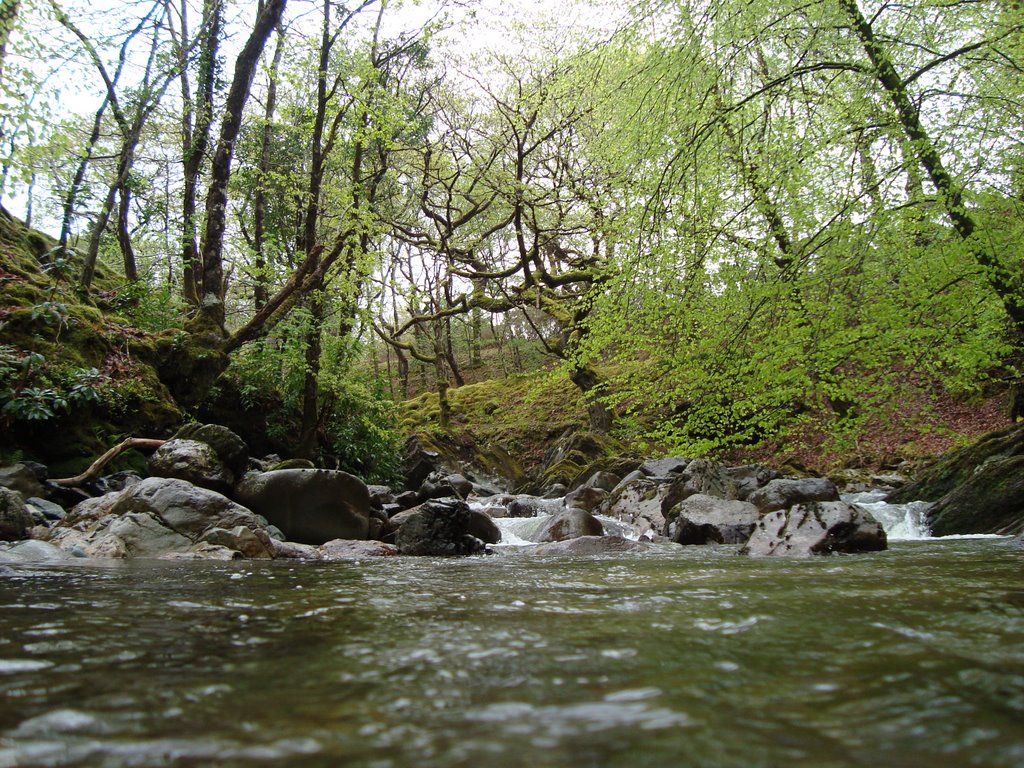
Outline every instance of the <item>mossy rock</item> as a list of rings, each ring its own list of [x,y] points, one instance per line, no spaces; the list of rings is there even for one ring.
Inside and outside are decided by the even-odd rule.
[[[227,367],[229,361],[221,346],[214,340],[182,331],[170,331],[156,336],[156,347],[159,375],[177,402],[186,407],[197,405],[207,394],[217,379]]]
[[[951,451],[922,473],[912,482],[890,495],[888,500],[893,503],[906,503],[917,500],[936,501],[966,483],[987,464],[1024,454],[1024,423],[1020,423],[986,435],[973,445]]]

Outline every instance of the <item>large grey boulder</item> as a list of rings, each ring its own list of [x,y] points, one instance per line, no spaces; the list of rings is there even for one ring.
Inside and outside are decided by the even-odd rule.
[[[696,494],[685,499],[670,510],[665,535],[677,543],[686,545],[721,544],[742,544],[749,539],[760,517],[757,507],[747,502],[736,500],[727,500],[701,494]]]
[[[247,509],[220,494],[179,479],[154,477],[147,479],[120,492],[79,504],[48,533],[50,542],[75,555],[98,558],[156,558],[178,553],[192,557],[223,559],[225,548],[234,553],[229,557],[268,557],[270,552],[266,521]]]
[[[631,525],[641,536],[649,531],[659,535],[664,529],[666,522],[663,506],[672,485],[645,478],[634,480],[627,485],[620,484],[609,496],[604,505],[604,514]]]
[[[608,492],[601,488],[584,485],[577,489],[566,494],[564,498],[565,506],[569,508],[581,509],[587,512],[593,512],[599,509],[608,496]]]
[[[0,545],[0,563],[15,564],[46,562],[52,562],[70,559],[71,555],[60,548],[50,543],[37,540],[25,540],[8,545]]]
[[[567,509],[553,516],[541,525],[537,531],[528,539],[538,543],[555,542],[585,536],[601,536],[605,533],[602,523],[587,511],[579,509]]]
[[[161,478],[175,478],[224,494],[229,493],[235,481],[235,475],[221,459],[213,447],[202,441],[175,438],[167,441],[154,452],[149,459],[148,466],[151,475]]]
[[[485,551],[485,543],[471,533],[472,513],[467,503],[457,500],[439,500],[425,503],[404,520],[396,535],[396,543],[401,554],[423,556],[455,556],[481,554]]]
[[[839,501],[839,495],[835,484],[827,478],[782,478],[773,480],[748,495],[747,501],[754,504],[763,513],[786,509],[800,503],[819,501]]]
[[[881,525],[866,511],[859,507],[839,501],[801,503],[787,510],[777,510],[762,517],[741,553],[756,557],[775,556],[804,557],[815,555],[825,555],[836,552],[849,553],[879,551],[887,548],[886,535]]]
[[[264,517],[283,532],[286,539],[301,543],[318,545],[334,539],[349,539],[364,540],[368,538],[371,503],[367,486],[359,479],[343,471],[315,469],[286,469],[267,472],[254,472],[247,474],[235,488],[234,497],[238,502]]]
[[[0,487],[0,540],[15,541],[28,538],[29,531],[35,524],[32,515],[26,507],[25,500],[18,492],[6,487]]]
[[[18,463],[0,468],[0,488],[7,488],[20,494],[24,500],[34,496],[45,496],[45,491],[36,474],[26,464]]]
[[[690,462],[672,481],[663,495],[663,513],[667,513],[675,505],[691,496],[699,494],[725,499],[737,499],[738,495],[735,483],[729,475],[726,467],[720,463],[705,459],[697,459]]]

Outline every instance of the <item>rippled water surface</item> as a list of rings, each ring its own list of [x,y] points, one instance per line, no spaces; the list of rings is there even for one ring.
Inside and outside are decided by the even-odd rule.
[[[12,569],[0,577],[0,765],[596,766],[1024,766],[1024,552],[1016,540],[906,542],[878,555],[795,561],[757,561],[737,557],[732,548],[698,548],[627,558],[541,559],[512,554],[460,560],[387,559],[352,563],[141,563]]]

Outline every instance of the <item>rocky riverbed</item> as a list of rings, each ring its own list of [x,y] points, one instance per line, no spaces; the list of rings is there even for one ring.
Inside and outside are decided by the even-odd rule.
[[[0,538],[7,541],[0,559],[50,558],[275,559],[335,560],[395,555],[452,556],[483,554],[503,540],[497,520],[523,517],[535,521],[520,528],[516,538],[537,553],[640,551],[655,544],[683,547],[717,544],[732,545],[743,555],[800,557],[885,550],[887,534],[868,506],[842,500],[837,482],[825,477],[791,477],[764,466],[727,466],[710,460],[673,457],[644,461],[623,475],[598,470],[573,489],[553,488],[543,496],[502,492],[493,479],[477,479],[468,468],[442,466],[434,455],[418,450],[409,488],[369,486],[350,474],[270,457],[255,460],[237,434],[217,425],[191,425],[158,446],[149,459],[149,477],[120,473],[73,485],[47,479],[44,466],[22,464],[0,469]],[[847,475],[839,479],[853,492],[881,488],[894,492],[902,477]],[[946,496],[964,495],[955,483]],[[1004,452],[1010,439],[996,441]],[[937,505],[948,513],[949,499]],[[1012,524],[996,532],[1013,533]]]

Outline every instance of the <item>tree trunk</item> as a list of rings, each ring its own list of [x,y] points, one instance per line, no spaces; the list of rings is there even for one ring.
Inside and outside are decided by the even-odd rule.
[[[586,401],[590,428],[594,433],[605,434],[610,430],[613,422],[613,414],[596,398],[600,395],[601,383],[599,377],[593,370],[587,367],[573,369],[570,374],[570,379],[582,392]]]
[[[119,194],[119,202],[117,226],[117,237],[122,253],[125,277],[132,282],[136,282],[138,278],[136,259],[130,236],[129,226],[130,204],[130,189],[126,183],[121,183],[118,188]]]
[[[261,149],[259,165],[259,179],[253,204],[255,257],[254,306],[258,310],[265,306],[269,298],[265,228],[266,208],[266,198],[265,185],[271,169],[271,150],[273,138],[273,120],[276,109],[278,71],[284,48],[284,35],[279,27],[277,43],[270,70],[261,141]]]
[[[66,251],[78,195],[81,189],[87,169],[100,137],[103,119],[110,97],[104,99],[96,113],[91,133],[84,153],[80,160],[75,176],[67,192],[63,206],[62,223],[59,238],[59,244],[62,251]]]
[[[217,144],[211,168],[206,200],[206,223],[201,247],[202,267],[202,284],[201,312],[203,321],[223,331],[225,322],[223,249],[227,219],[228,189],[235,143],[240,132],[244,110],[259,61],[265,44],[271,33],[280,23],[287,0],[267,0],[260,13],[249,37],[236,60],[234,74],[226,101]]]
[[[223,0],[204,0],[202,15],[203,32],[200,48],[196,102],[193,106],[189,88],[184,46],[187,41],[187,29],[183,27],[181,84],[183,97],[182,122],[183,191],[182,200],[182,297],[193,306],[199,305],[198,279],[201,269],[197,239],[199,226],[196,220],[197,198],[200,174],[208,150],[213,113],[213,100],[218,67],[217,62],[223,12]]]

